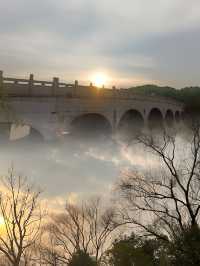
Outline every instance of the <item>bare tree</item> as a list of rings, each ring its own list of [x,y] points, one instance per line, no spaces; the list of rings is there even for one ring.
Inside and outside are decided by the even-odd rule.
[[[74,253],[80,250],[86,253],[90,254],[95,257],[96,262],[99,262],[107,244],[109,237],[116,227],[116,224],[113,222],[115,213],[113,209],[109,208],[105,209],[102,208],[100,199],[94,199],[89,201],[91,202],[84,203],[80,206],[69,204],[66,205],[66,213],[58,215],[52,217],[53,222],[50,227],[51,233],[53,232],[56,240],[56,244],[62,251],[67,262],[71,258]]]
[[[193,128],[191,140],[182,142],[178,144],[177,137],[168,135],[164,132],[162,136],[156,138],[152,136],[143,136],[139,138],[139,142],[141,143],[156,156],[158,166],[156,172],[152,173],[148,172],[144,173],[134,172],[129,172],[120,180],[118,188],[126,202],[126,206],[121,213],[123,217],[124,222],[134,224],[146,234],[165,240],[171,239],[179,233],[184,232],[186,228],[195,226],[199,224],[200,198],[200,128],[197,126]],[[181,145],[185,145],[183,150],[181,155],[179,151]]]
[[[42,217],[40,209],[38,203],[38,199],[40,195],[40,191],[35,191],[33,186],[29,186],[27,179],[21,176],[16,176],[12,168],[9,172],[8,176],[2,178],[2,190],[0,196],[0,214],[2,217],[4,222],[3,227],[3,232],[0,236],[0,252],[3,253],[11,265],[15,266],[19,266],[27,252],[34,244],[39,234],[40,226]]]
[[[8,260],[6,256],[4,255],[0,255],[0,266],[3,266],[8,265],[6,266],[10,265]]]
[[[38,253],[37,251],[38,256],[37,256],[39,264],[42,265],[58,266],[67,264],[67,261],[63,253],[62,252],[63,250],[57,245],[57,241],[54,233],[55,227],[50,224],[48,224],[44,226],[42,230],[40,239],[40,243],[38,246]]]
[[[93,253],[97,262],[101,260],[101,258],[105,251],[105,248],[108,248],[109,241],[108,241],[110,236],[113,231],[117,228],[118,224],[114,222],[115,220],[115,211],[113,207],[102,209],[101,205],[101,201],[100,198],[96,198],[96,199],[85,205],[85,211],[88,221],[90,231],[90,235],[92,246]]]

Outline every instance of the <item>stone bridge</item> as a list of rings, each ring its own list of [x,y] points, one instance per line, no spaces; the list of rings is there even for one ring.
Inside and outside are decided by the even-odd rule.
[[[0,116],[0,123],[4,131],[11,133],[12,124],[17,124],[16,133],[21,126],[22,131],[26,128],[30,134],[36,133],[46,140],[52,140],[70,133],[76,134],[87,129],[97,132],[102,129],[112,132],[117,132],[124,129],[130,130],[132,128],[150,128],[156,124],[170,127],[179,123],[181,119],[184,106],[180,103],[171,99],[154,96],[145,96],[139,95],[128,89],[116,89],[114,86],[112,89],[98,88],[92,85],[86,86],[79,85],[77,80],[74,84],[61,83],[58,78],[53,78],[53,81],[43,81],[35,80],[32,73],[28,79],[17,79],[4,77],[2,71],[0,71],[0,86],[2,93],[2,99],[4,99],[6,104],[6,111],[3,107]]]

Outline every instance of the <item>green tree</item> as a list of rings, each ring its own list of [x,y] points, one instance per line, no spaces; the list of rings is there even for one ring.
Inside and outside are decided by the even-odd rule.
[[[190,265],[191,266],[200,265],[200,230],[198,226],[193,226],[195,227],[189,228],[187,229],[184,234],[180,234],[174,241],[170,246],[169,250],[169,254],[172,259],[171,261],[171,265],[178,266],[186,266]]]
[[[138,266],[147,266],[145,265],[151,266],[158,265],[158,260],[154,255],[159,246],[158,245],[158,241],[153,239],[146,239],[138,237],[133,234],[129,237],[124,237],[118,240],[114,240],[113,246],[107,253],[108,261],[108,265],[117,266],[133,266],[131,265]]]
[[[95,261],[91,258],[89,254],[84,252],[85,251],[80,250],[73,254],[73,255],[68,265],[71,266],[96,266],[96,265]]]
[[[179,91],[174,88],[166,86],[164,87],[159,86],[151,84],[147,84],[147,85],[133,87],[129,89],[138,94],[153,96],[155,96],[168,97],[174,99],[179,99]]]

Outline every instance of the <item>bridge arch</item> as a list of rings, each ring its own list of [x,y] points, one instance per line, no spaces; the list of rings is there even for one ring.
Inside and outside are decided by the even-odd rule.
[[[44,137],[43,136],[39,131],[40,130],[35,129],[34,127],[30,127],[30,134],[24,138],[30,141],[37,142],[42,142],[44,141]]]
[[[165,120],[167,127],[173,127],[174,123],[174,115],[172,111],[173,110],[168,109],[166,112],[165,116]]]
[[[120,135],[136,135],[141,131],[144,126],[144,119],[142,115],[138,110],[134,109],[129,109],[124,113],[119,121],[117,129]]]
[[[150,112],[149,111],[148,120],[148,125],[150,129],[162,129],[164,125],[163,116],[161,111],[159,110],[161,109],[156,108],[152,108]]]
[[[74,136],[85,137],[97,137],[111,135],[112,133],[112,126],[109,120],[104,115],[97,113],[86,113],[80,115],[73,119],[70,125],[70,134]]]
[[[181,115],[179,111],[176,111],[175,114],[175,120],[178,124],[179,123],[181,119]]]

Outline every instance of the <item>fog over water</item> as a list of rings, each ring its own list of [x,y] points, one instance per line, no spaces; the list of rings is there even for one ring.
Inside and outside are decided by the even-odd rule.
[[[131,121],[126,125],[122,125],[126,132],[118,134],[112,136],[104,127],[102,131],[98,129],[98,132],[91,127],[87,127],[79,128],[79,123],[75,131],[77,134],[66,135],[53,142],[41,140],[35,132],[31,136],[15,141],[3,141],[1,144],[0,163],[1,175],[5,175],[10,167],[13,167],[16,173],[25,176],[42,189],[43,193],[43,199],[47,201],[47,205],[57,209],[62,208],[67,201],[75,203],[82,199],[89,198],[96,195],[101,195],[105,199],[112,197],[115,185],[124,172],[131,170],[141,171],[139,170],[149,171],[154,170],[159,162],[152,154],[152,153],[134,138],[136,132],[141,129],[135,122],[135,126],[130,127]],[[183,133],[187,131],[185,127],[181,129],[176,124],[179,133],[178,135],[182,145],[178,145],[181,149],[185,149],[185,144],[184,140],[187,134],[183,137]],[[128,135],[131,141],[126,140]],[[181,151],[178,156],[185,153]]]
[[[73,138],[54,143],[47,142],[45,143],[11,143],[2,146],[2,151],[0,155],[0,160],[1,174],[7,173],[8,168],[13,166],[16,172],[26,176],[39,186],[44,190],[43,196],[53,200],[64,201],[67,199],[76,201],[81,198],[89,197],[99,193],[105,197],[109,196],[117,179],[121,176],[122,172],[128,169],[144,167],[147,165],[153,165],[153,161],[151,161],[149,154],[142,149],[137,145],[128,145],[123,142],[108,137],[90,140]]]

